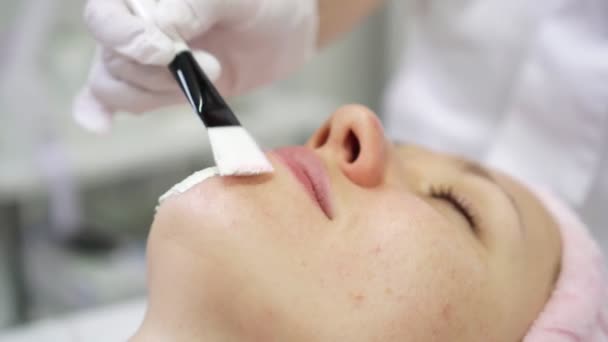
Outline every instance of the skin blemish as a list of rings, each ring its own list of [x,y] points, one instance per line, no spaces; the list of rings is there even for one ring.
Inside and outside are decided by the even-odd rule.
[[[337,267],[337,273],[340,277],[345,278],[349,277],[351,275],[351,271],[349,267],[347,265],[343,264],[339,264]]]
[[[362,305],[366,298],[364,294],[360,292],[351,292],[350,295],[351,299],[356,307],[360,307]]]
[[[380,244],[379,244],[375,246],[371,251],[372,254],[377,256],[382,252],[382,248]]]
[[[441,316],[443,320],[450,320],[451,316],[451,311],[452,311],[450,303],[446,303],[443,307],[441,312]]]

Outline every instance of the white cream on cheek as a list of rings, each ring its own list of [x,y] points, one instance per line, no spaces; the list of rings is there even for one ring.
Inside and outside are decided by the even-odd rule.
[[[219,175],[219,170],[215,167],[210,167],[196,172],[175,185],[158,199],[159,205],[168,198],[172,196],[181,194],[187,191],[197,185],[212,177]]]

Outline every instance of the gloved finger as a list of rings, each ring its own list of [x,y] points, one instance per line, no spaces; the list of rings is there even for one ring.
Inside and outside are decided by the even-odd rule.
[[[138,87],[123,80],[116,78],[108,72],[103,63],[95,63],[89,85],[92,95],[100,101],[105,107],[113,109],[115,111],[125,111],[133,113],[140,113],[178,103],[183,96],[180,92],[177,86],[174,91],[154,92]]]
[[[201,50],[195,50],[191,52],[198,63],[209,79],[213,82],[218,80],[222,72],[222,68],[220,63],[216,57],[205,51]]]
[[[115,79],[119,79],[149,92],[175,92],[178,86],[174,78],[167,67],[163,66],[157,66],[143,65],[116,54],[112,53],[104,53],[103,58],[107,70]],[[204,51],[193,51],[193,55],[199,64],[211,81],[215,81],[219,76],[221,69],[220,65],[216,58]]]
[[[155,10],[154,15],[157,25],[168,35],[174,38],[178,37],[186,41],[188,41],[204,33],[219,20],[219,10],[223,5],[224,0],[207,0],[203,1],[197,0],[193,1],[189,0],[159,0]]]
[[[174,42],[152,22],[133,15],[124,0],[88,0],[85,9],[85,20],[94,37],[104,46],[118,52],[143,64],[166,65],[170,62],[174,54]]]
[[[113,53],[104,53],[103,61],[109,74],[111,74],[113,78],[118,79],[136,86],[150,92],[158,92],[175,91],[178,86],[175,81],[168,68],[164,66],[143,65],[120,55]]]
[[[77,96],[73,104],[73,117],[77,124],[91,132],[100,134],[109,132],[112,124],[112,115],[111,111],[101,104],[92,94],[89,88],[85,87]]]

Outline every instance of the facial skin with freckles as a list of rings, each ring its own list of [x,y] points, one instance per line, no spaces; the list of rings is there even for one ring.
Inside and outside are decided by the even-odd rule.
[[[394,145],[386,140],[379,120],[367,108],[352,105],[340,108],[308,142],[306,152],[296,149],[291,154],[313,155],[324,172],[312,174],[316,188],[311,194],[293,173],[280,152],[268,153],[276,172],[271,175],[248,178],[211,178],[181,195],[166,199],[157,212],[148,241],[148,269],[149,303],[144,321],[132,341],[419,341],[520,342],[552,292],[561,254],[559,231],[541,204],[523,187],[505,175],[454,157],[411,145]]]

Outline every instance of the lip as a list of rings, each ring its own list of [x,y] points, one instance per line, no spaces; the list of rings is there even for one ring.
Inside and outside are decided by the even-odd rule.
[[[308,148],[300,146],[301,147],[287,147],[271,151],[291,172],[306,191],[330,220],[333,218],[333,213],[330,195],[330,187],[329,178],[325,166],[312,150]]]

